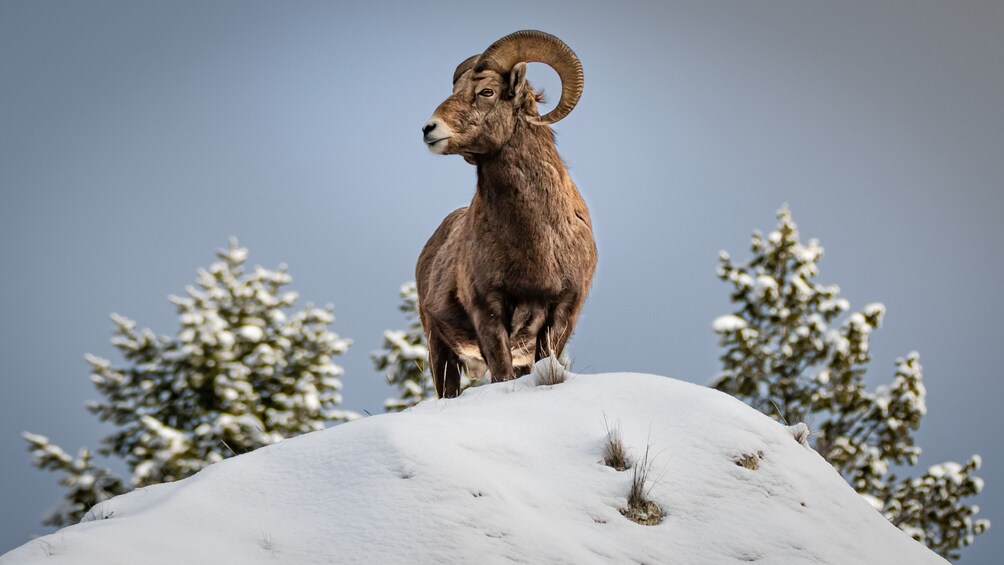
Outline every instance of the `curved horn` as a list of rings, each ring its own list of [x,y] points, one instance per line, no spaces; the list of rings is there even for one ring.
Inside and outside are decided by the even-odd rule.
[[[458,65],[454,73],[453,78],[453,84],[456,84],[461,75],[462,75],[468,70],[474,67],[475,64],[480,57],[479,53],[468,58]]]
[[[477,65],[478,68],[485,68],[488,61],[492,61],[507,72],[518,62],[538,62],[547,64],[557,72],[562,85],[562,92],[558,104],[547,114],[531,121],[539,125],[552,124],[567,116],[576,105],[581,96],[583,88],[583,73],[581,64],[577,56],[566,44],[556,37],[544,32],[533,30],[524,30],[512,33],[496,41],[482,53]]]

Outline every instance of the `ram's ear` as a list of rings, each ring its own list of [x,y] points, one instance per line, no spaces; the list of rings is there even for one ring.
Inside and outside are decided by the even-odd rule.
[[[519,98],[526,90],[527,85],[526,80],[526,74],[527,64],[524,62],[517,62],[510,72],[508,78],[508,85],[509,91],[513,98]]]

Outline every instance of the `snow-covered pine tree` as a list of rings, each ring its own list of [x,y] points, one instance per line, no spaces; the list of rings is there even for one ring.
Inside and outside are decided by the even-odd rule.
[[[831,327],[851,306],[839,293],[839,286],[814,283],[823,249],[815,238],[803,244],[786,205],[778,211],[779,226],[765,236],[755,231],[752,238],[753,258],[744,265],[736,265],[723,250],[717,275],[732,285],[731,300],[739,306],[737,312],[717,318],[712,325],[726,351],[720,358],[724,367],[713,386],[735,396],[772,417],[792,424],[806,420],[815,422],[815,447],[860,493],[890,521],[946,558],[958,559],[960,550],[989,527],[989,520],[973,520],[979,508],[962,501],[979,493],[984,482],[974,474],[981,464],[977,454],[965,464],[948,462],[933,466],[917,478],[899,478],[893,468],[916,465],[921,451],[912,438],[926,412],[922,369],[916,351],[898,360],[893,383],[868,392],[864,379],[869,357],[869,336],[881,324],[886,308],[878,303],[848,315],[839,326]]]
[[[428,351],[417,309],[417,290],[414,281],[403,284],[400,290],[401,303],[399,308],[405,315],[408,326],[406,330],[387,330],[384,334],[383,348],[371,354],[375,368],[384,373],[388,383],[397,389],[398,398],[388,398],[385,402],[385,410],[389,412],[400,411],[415,405],[423,400],[436,397],[435,387],[427,368]]]
[[[416,284],[408,281],[400,289],[401,303],[399,308],[405,315],[408,326],[406,330],[387,330],[384,334],[383,348],[372,353],[371,357],[376,369],[383,372],[388,383],[397,388],[398,397],[385,400],[385,410],[389,412],[400,411],[411,407],[424,400],[437,398],[435,386],[428,368],[428,350],[418,312],[418,300]],[[462,371],[460,382],[460,391],[485,381],[474,382]]]
[[[128,490],[123,484],[121,479],[105,468],[97,467],[91,462],[92,454],[87,448],[81,448],[76,460],[58,446],[52,445],[46,437],[25,433],[24,438],[29,444],[29,449],[34,455],[33,464],[41,469],[66,473],[58,482],[69,489],[64,499],[42,519],[44,525],[62,527],[78,522],[91,507],[113,496],[124,493]]]
[[[118,479],[106,470],[94,467],[85,448],[76,461],[42,435],[24,434],[37,467],[68,473],[60,482],[70,488],[62,505],[45,520],[48,525],[76,524],[90,506],[108,496],[136,487],[184,478],[215,462],[296,435],[324,428],[327,423],[349,420],[357,415],[339,409],[342,368],[334,363],[334,357],[345,352],[350,343],[327,329],[333,321],[332,308],[307,307],[291,313],[298,295],[282,289],[292,281],[284,265],[274,271],[258,266],[245,273],[247,251],[231,238],[229,248],[218,252],[219,261],[198,273],[197,286],[188,286],[187,296],[170,298],[178,310],[180,328],[176,337],[157,336],[149,329],[137,331],[135,321],[113,314],[115,329],[112,342],[126,360],[124,367],[113,367],[110,361],[88,354],[92,380],[103,398],[86,406],[103,421],[111,422],[119,429],[103,439],[99,454],[121,457],[132,471],[129,481]]]

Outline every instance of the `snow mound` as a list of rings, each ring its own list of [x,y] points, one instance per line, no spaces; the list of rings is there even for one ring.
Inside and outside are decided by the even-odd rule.
[[[82,523],[30,542],[1,557],[3,564],[305,563],[720,563],[746,561],[769,563],[945,563],[942,559],[888,523],[817,454],[793,436],[794,432],[723,393],[669,378],[637,374],[568,375],[564,383],[539,387],[533,374],[514,381],[472,388],[456,399],[428,401],[402,413],[378,415],[292,439],[214,464],[186,480],[143,488],[97,505]],[[638,465],[648,449],[648,498],[664,512],[661,523],[643,526],[622,516],[634,473],[606,467],[602,461],[608,429],[618,427],[630,462]]]

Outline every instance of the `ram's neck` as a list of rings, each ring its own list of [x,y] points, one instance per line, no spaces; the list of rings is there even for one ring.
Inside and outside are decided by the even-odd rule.
[[[516,128],[510,140],[496,153],[477,161],[478,183],[476,202],[490,209],[505,208],[510,220],[516,220],[521,216],[535,216],[570,213],[575,205],[574,200],[579,198],[569,178],[568,173],[556,149],[552,132],[548,126],[536,126],[521,122]]]

